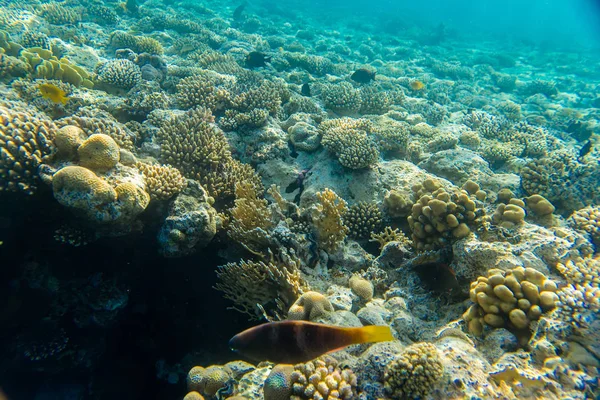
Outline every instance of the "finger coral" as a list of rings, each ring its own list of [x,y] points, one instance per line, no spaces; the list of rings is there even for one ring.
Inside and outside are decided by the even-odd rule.
[[[292,394],[289,400],[303,400],[340,399],[349,400],[355,398],[356,394],[357,378],[351,369],[340,367],[338,362],[332,357],[325,356],[319,359],[302,364],[295,365],[292,373],[291,371]]]
[[[543,313],[553,310],[558,305],[557,284],[540,272],[532,268],[518,267],[508,271],[493,269],[489,270],[486,277],[479,277],[476,281],[471,283],[470,298],[475,304],[468,309],[463,316],[468,325],[469,331],[476,335],[482,335],[484,324],[496,328],[506,327],[519,330],[527,329],[531,321],[539,319]]]
[[[372,233],[380,230],[382,221],[382,214],[378,206],[373,203],[360,202],[349,207],[347,212],[343,215],[344,225],[348,227],[349,231],[349,236],[353,238],[358,238],[362,239],[369,238]]]

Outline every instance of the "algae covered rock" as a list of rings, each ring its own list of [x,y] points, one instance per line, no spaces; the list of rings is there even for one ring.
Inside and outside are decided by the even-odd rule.
[[[216,233],[217,225],[217,212],[209,203],[208,195],[202,186],[196,182],[189,180],[187,188],[176,196],[169,207],[169,214],[165,220],[158,234],[159,249],[162,254],[169,257],[178,257],[193,253],[198,248],[202,248],[210,242]]]

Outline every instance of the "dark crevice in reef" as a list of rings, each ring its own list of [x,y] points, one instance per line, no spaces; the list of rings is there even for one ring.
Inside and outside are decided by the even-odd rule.
[[[171,368],[180,362],[182,370],[190,369],[185,355],[193,354],[205,364],[222,363],[236,359],[226,346],[230,337],[251,324],[241,314],[226,309],[230,304],[211,288],[216,283],[215,267],[225,262],[217,254],[218,249],[215,245],[185,258],[167,259],[157,255],[155,241],[156,229],[149,223],[141,233],[117,239],[102,239],[81,247],[75,247],[54,241],[54,230],[70,217],[51,197],[51,192],[45,191],[27,199],[17,195],[0,194],[0,261],[0,386],[11,400],[31,399],[41,392],[63,398],[69,393],[76,393],[84,398],[175,398],[185,391],[185,382],[170,384],[164,379],[158,379],[156,363],[162,360]],[[115,312],[94,309],[103,306],[109,310],[111,302],[100,303],[94,295],[109,283],[127,296],[126,305]],[[28,355],[35,351],[50,353],[56,351],[42,360],[32,361]]]

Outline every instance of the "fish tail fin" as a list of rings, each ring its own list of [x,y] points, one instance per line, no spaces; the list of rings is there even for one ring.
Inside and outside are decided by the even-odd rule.
[[[392,334],[390,327],[385,325],[381,326],[374,325],[370,325],[359,328],[361,341],[362,343],[375,342],[391,341],[396,340]]]

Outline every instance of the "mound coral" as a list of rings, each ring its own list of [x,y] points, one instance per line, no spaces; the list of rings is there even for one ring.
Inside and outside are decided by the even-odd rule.
[[[77,148],[77,152],[79,159],[79,165],[95,171],[106,171],[116,166],[120,159],[120,149],[118,145],[110,136],[103,134],[94,134],[89,137]]]
[[[291,320],[300,320],[313,321],[335,310],[329,300],[322,294],[318,292],[310,291],[301,295],[289,309],[287,318]]]
[[[47,162],[54,153],[52,142],[57,128],[51,120],[40,115],[31,114],[17,104],[10,104],[0,103],[0,190],[19,191],[31,194],[37,189],[37,168],[43,163]]]
[[[144,53],[160,55],[163,54],[163,47],[157,40],[150,37],[142,36],[135,36],[122,31],[116,31],[111,34],[109,41],[110,46],[117,49],[127,48],[132,50],[137,53]]]
[[[373,284],[368,280],[358,275],[353,275],[349,280],[349,286],[353,292],[363,300],[365,301],[369,301],[373,298],[374,290]]]
[[[232,377],[230,371],[226,367],[218,365],[212,365],[206,368],[198,366],[193,367],[188,373],[187,378],[187,385],[188,391],[200,393],[211,398],[216,395],[220,388],[224,388]]]
[[[57,126],[62,127],[69,125],[78,127],[83,131],[86,136],[90,136],[94,134],[102,134],[110,136],[122,149],[131,150],[135,148],[134,144],[136,139],[135,135],[125,126],[117,122],[110,114],[95,109],[83,112],[79,115],[64,118],[57,121]]]
[[[444,373],[444,368],[438,351],[436,347],[429,343],[424,342],[414,344],[409,346],[396,358],[386,366],[383,379],[387,395],[392,399],[419,399],[424,398],[432,391],[435,386],[441,379]]]
[[[557,284],[540,272],[532,268],[518,267],[508,271],[493,269],[489,270],[486,277],[479,277],[476,281],[471,283],[470,297],[474,304],[464,313],[463,317],[468,325],[469,331],[476,335],[482,335],[484,324],[496,328],[506,327],[521,330],[527,329],[532,320],[538,320],[543,313],[553,310],[558,305]]]
[[[512,228],[523,223],[526,215],[525,207],[525,203],[519,199],[513,198],[508,201],[508,204],[499,204],[495,212],[492,216],[492,222],[505,228]]]

